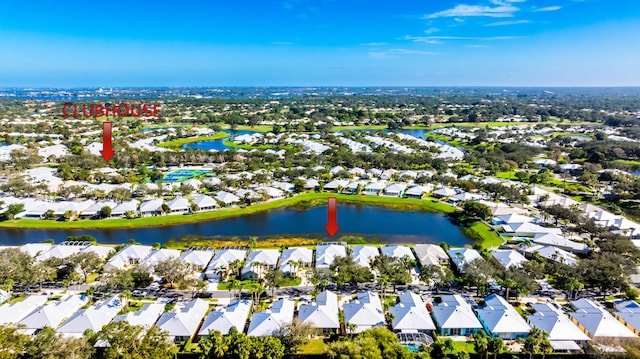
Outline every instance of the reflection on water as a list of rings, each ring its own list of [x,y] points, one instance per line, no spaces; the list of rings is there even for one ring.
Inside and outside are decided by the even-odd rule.
[[[117,244],[133,239],[144,244],[150,244],[188,235],[217,236],[258,236],[262,237],[287,234],[296,235],[308,235],[318,238],[329,238],[323,228],[327,222],[327,214],[326,207],[315,207],[307,209],[281,208],[238,217],[161,227],[150,227],[142,228],[71,230],[22,229],[0,229],[0,245],[16,245],[32,242],[39,242],[46,239],[53,239],[57,242],[62,241],[68,237],[86,234],[96,237],[99,242]],[[350,234],[380,240],[391,243],[415,243],[446,242],[452,245],[462,245],[471,243],[470,239],[444,215],[425,212],[404,212],[382,207],[340,204],[338,208],[338,223],[341,227],[338,235]]]

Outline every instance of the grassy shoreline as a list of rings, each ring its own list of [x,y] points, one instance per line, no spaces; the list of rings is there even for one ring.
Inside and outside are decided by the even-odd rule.
[[[186,215],[172,215],[127,219],[82,220],[67,222],[31,219],[23,219],[0,222],[0,228],[35,229],[124,229],[146,227],[158,227],[190,223],[234,217],[289,206],[295,206],[304,208],[324,204],[328,197],[336,197],[340,203],[380,206],[405,211],[424,211],[434,213],[452,214],[459,211],[457,208],[430,197],[423,199],[402,198],[326,193],[304,193],[294,197],[281,199],[240,208],[232,208]],[[484,248],[499,245],[497,235],[479,221],[480,225],[473,224],[467,227],[461,227],[465,233],[475,240],[477,244]]]

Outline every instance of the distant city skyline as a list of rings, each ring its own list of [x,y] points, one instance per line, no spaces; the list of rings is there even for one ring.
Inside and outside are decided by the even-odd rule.
[[[613,86],[640,86],[640,48],[636,45],[640,34],[640,0],[458,0],[454,1],[402,0],[387,2],[318,0],[248,1],[221,1],[192,4],[168,1],[56,2],[41,1],[5,3],[0,18],[0,87],[92,87],[287,86],[400,86],[419,87],[442,86],[546,86],[550,87]]]

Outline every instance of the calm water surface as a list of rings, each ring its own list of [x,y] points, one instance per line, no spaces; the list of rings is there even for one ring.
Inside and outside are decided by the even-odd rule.
[[[0,229],[0,245],[16,245],[32,242],[39,242],[46,239],[53,239],[57,242],[65,240],[69,236],[88,234],[97,238],[98,242],[115,244],[126,243],[130,238],[145,244],[149,244],[187,235],[219,236],[257,236],[264,237],[282,234],[307,235],[319,238],[329,238],[324,229],[327,218],[326,206],[301,209],[288,207],[231,218],[161,227],[151,227],[128,229],[52,230],[38,229]],[[431,243],[444,242],[459,246],[473,242],[465,234],[444,215],[425,212],[404,212],[382,207],[345,204],[339,204],[338,209],[338,223],[341,227],[338,235],[349,234],[379,239],[388,243]]]

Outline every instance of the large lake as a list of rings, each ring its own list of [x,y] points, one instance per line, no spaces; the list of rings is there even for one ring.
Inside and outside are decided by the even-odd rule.
[[[88,234],[97,238],[98,242],[114,244],[126,243],[131,238],[146,245],[156,242],[164,242],[172,238],[188,235],[218,236],[254,236],[267,237],[281,234],[288,235],[301,235],[329,239],[323,227],[327,224],[327,208],[320,206],[304,209],[286,207],[237,217],[171,226],[124,229],[53,230],[39,229],[0,229],[0,245],[18,245],[31,242],[39,242],[46,239],[53,239],[57,242],[65,240],[67,236]],[[339,204],[338,209],[338,223],[341,227],[338,236],[348,234],[381,240],[386,243],[431,243],[446,242],[455,246],[473,243],[465,234],[444,215],[425,212],[405,212],[382,207],[344,204]]]

